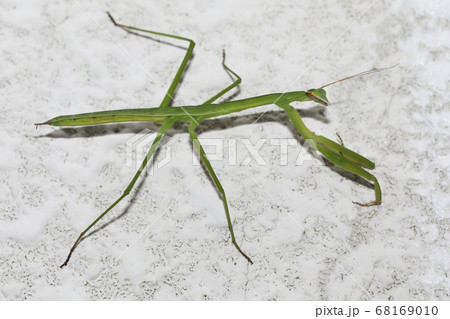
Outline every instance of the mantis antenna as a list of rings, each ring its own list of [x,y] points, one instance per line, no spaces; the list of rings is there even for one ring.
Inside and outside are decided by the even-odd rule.
[[[374,69],[361,72],[344,78],[327,84],[319,88],[321,89],[328,86],[350,79],[358,77],[360,77],[375,73],[383,71],[396,67],[399,64],[397,64],[390,67]]]

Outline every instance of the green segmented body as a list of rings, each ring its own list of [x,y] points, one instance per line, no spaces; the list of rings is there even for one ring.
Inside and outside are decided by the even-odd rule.
[[[194,118],[199,118],[203,119],[210,118],[242,111],[247,109],[279,102],[289,103],[295,101],[303,102],[304,101],[312,101],[305,91],[298,91],[283,94],[279,93],[265,95],[217,104],[207,104],[188,106],[184,106],[161,108],[145,108],[123,109],[58,116],[46,122],[37,124],[46,124],[54,126],[75,126],[92,125],[121,122],[148,121],[162,124],[168,117],[173,118],[177,121],[190,122]]]

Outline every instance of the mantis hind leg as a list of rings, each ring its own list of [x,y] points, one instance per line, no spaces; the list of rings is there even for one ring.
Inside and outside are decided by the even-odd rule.
[[[198,124],[194,122],[191,122],[189,128],[189,133],[193,141],[194,147],[199,154],[201,159],[204,164],[222,196],[222,199],[224,204],[226,215],[228,225],[231,236],[232,242],[236,248],[241,254],[241,255],[245,257],[249,263],[253,264],[252,260],[244,253],[237,243],[235,237],[229,211],[227,199],[223,188],[207,157],[205,153],[203,148],[198,140],[198,138],[194,131],[194,130]]]
[[[191,39],[183,37],[170,34],[164,33],[138,28],[117,23],[110,13],[108,11],[107,14],[114,25],[123,29],[127,31],[137,31],[142,32],[168,37],[185,41],[189,42],[189,46],[184,57],[180,66],[169,88],[160,105],[160,107],[166,107],[170,105],[172,100],[173,100],[173,96],[182,76],[182,75],[193,52],[195,46],[195,42]],[[222,64],[226,72],[236,77],[236,79],[233,83],[223,90],[202,104],[210,104],[229,91],[241,83],[241,78],[225,64],[225,52],[223,49],[223,59]]]
[[[136,31],[148,33],[180,40],[187,41],[189,44],[188,48],[179,68],[178,69],[176,74],[159,107],[166,107],[170,105],[173,99],[174,94],[177,87],[179,83],[183,73],[191,56],[195,46],[195,42],[191,39],[175,35],[147,30],[130,26],[128,26],[117,23],[109,12],[106,13],[114,25],[123,29],[127,31]]]
[[[151,146],[146,156],[137,172],[135,174],[131,181],[124,191],[122,195],[92,222],[79,236],[72,247],[64,263],[59,267],[62,268],[67,265],[74,251],[79,243],[82,239],[85,234],[98,222],[111,210],[128,195],[134,186],[137,180],[147,165],[154,152],[158,146],[163,134],[172,126],[175,121],[171,119],[165,121],[158,132],[156,137]]]

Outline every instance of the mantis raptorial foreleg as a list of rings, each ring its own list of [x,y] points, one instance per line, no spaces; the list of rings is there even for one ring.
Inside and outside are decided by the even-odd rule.
[[[203,148],[200,143],[197,136],[194,131],[198,124],[192,121],[189,126],[189,134],[192,139],[194,147],[199,154],[201,159],[208,171],[222,197],[225,209],[227,221],[232,240],[232,242],[240,253],[252,264],[253,264],[252,260],[244,253],[237,243],[235,237],[234,233],[227,200],[225,192],[220,182],[209,161],[205,153]]]
[[[303,137],[307,141],[315,148],[321,152],[328,160],[347,171],[373,182],[376,196],[376,200],[366,203],[361,203],[353,201],[353,203],[362,206],[378,205],[381,201],[381,191],[377,178],[362,168],[363,167],[371,169],[376,165],[364,157],[329,139],[325,137],[316,134],[307,128],[301,119],[296,109],[287,103],[277,102],[276,104],[284,110],[298,131]]]
[[[381,190],[377,179],[371,174],[362,168],[339,154],[332,151],[328,148],[320,144],[317,144],[317,149],[329,160],[333,163],[347,171],[373,182],[376,196],[376,200],[366,203],[361,203],[354,201],[352,202],[360,206],[370,206],[379,204],[381,201]]]

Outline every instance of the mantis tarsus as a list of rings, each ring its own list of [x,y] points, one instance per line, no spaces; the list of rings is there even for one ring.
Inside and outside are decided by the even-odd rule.
[[[158,133],[141,165],[121,196],[93,221],[77,238],[61,268],[67,265],[75,249],[85,234],[125,197],[129,194],[153,154],[158,146],[162,136],[178,120],[189,124],[188,131],[194,146],[220,193],[223,201],[232,242],[239,252],[252,264],[252,260],[242,250],[236,242],[225,192],[204,151],[197,137],[195,130],[202,120],[241,111],[260,106],[274,104],[283,109],[297,130],[307,142],[331,162],[347,171],[372,182],[375,190],[375,200],[364,204],[356,202],[352,202],[361,206],[377,205],[381,203],[381,191],[377,178],[363,168],[373,169],[376,165],[364,157],[346,148],[338,134],[340,144],[336,143],[325,137],[317,135],[306,127],[297,111],[290,103],[295,102],[313,101],[325,106],[329,105],[324,87],[355,77],[380,71],[385,69],[376,69],[353,75],[325,85],[317,89],[284,93],[269,94],[245,99],[214,104],[217,99],[241,83],[241,78],[225,64],[225,54],[224,52],[222,65],[226,72],[233,75],[236,79],[233,83],[200,105],[170,107],[170,103],[194,48],[195,44],[193,40],[179,36],[142,29],[117,23],[109,13],[107,13],[113,24],[129,32],[134,31],[143,32],[185,41],[189,43],[187,51],[167,92],[158,108],[126,109],[58,116],[43,123],[36,123],[35,125],[70,126],[76,126],[93,125],[118,122],[143,121],[149,121],[161,124]]]

